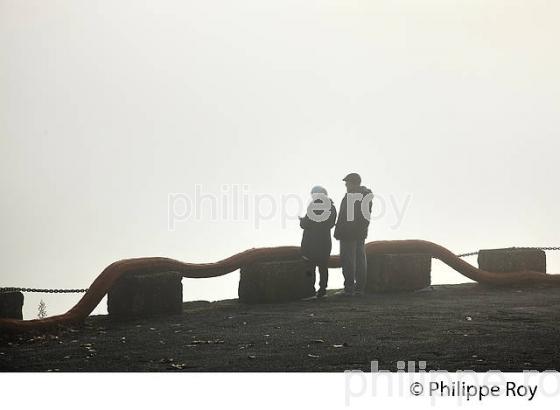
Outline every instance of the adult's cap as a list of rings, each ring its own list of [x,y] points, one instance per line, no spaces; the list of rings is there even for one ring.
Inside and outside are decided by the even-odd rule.
[[[361,182],[361,178],[359,174],[355,173],[349,173],[344,179],[343,177],[343,181],[346,181],[355,183],[360,184]]]

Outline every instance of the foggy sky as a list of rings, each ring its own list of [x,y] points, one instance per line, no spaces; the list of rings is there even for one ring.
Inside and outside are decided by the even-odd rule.
[[[538,0],[280,1],[245,0],[167,1],[38,1],[0,0],[0,183],[1,189],[0,286],[85,287],[109,264],[121,258],[161,255],[194,262],[212,262],[251,247],[300,244],[301,231],[296,220],[282,227],[278,220],[265,221],[257,228],[251,220],[213,220],[207,217],[181,222],[174,231],[168,230],[168,194],[193,192],[197,183],[205,192],[219,194],[222,186],[248,185],[250,194],[265,193],[277,197],[290,192],[306,200],[312,185],[325,185],[338,208],[345,189],[341,178],[349,172],[359,172],[374,193],[411,201],[399,228],[390,214],[372,223],[369,239],[427,239],[459,252],[491,247],[560,245],[557,178],[560,112],[559,2]],[[237,273],[223,279],[183,280],[185,299],[218,299],[237,295]],[[38,299],[45,299],[49,315],[65,311],[75,303],[77,296],[26,295],[26,319],[36,316]],[[466,281],[461,275],[436,263],[433,280],[436,284]],[[549,272],[560,272],[560,257],[549,253]],[[329,287],[342,286],[340,270],[332,271]]]

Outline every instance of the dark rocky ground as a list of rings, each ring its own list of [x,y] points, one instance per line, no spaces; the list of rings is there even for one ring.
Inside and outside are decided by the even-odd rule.
[[[427,369],[483,371],[560,370],[560,290],[551,288],[511,289],[492,289],[473,284],[434,286],[432,291],[410,293],[373,295],[360,298],[350,298],[331,294],[323,300],[313,299],[290,303],[265,305],[243,305],[234,300],[184,303],[184,312],[179,315],[120,322],[111,321],[108,316],[91,316],[81,328],[64,330],[49,336],[40,335],[11,338],[0,336],[0,369],[4,371],[304,371],[343,371],[349,369],[370,370],[370,362],[378,359],[381,369],[397,370],[397,361],[427,361]]]

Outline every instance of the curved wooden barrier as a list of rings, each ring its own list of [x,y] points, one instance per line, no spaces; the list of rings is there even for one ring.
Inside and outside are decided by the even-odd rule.
[[[250,249],[214,263],[187,263],[172,259],[160,257],[125,259],[113,263],[103,270],[77,304],[66,313],[42,319],[26,320],[0,319],[0,331],[7,332],[43,331],[54,327],[80,324],[95,308],[120,276],[128,272],[145,273],[169,271],[175,271],[188,278],[207,278],[225,275],[251,263],[300,258],[300,248],[296,246],[276,247]],[[397,240],[393,241],[374,241],[366,244],[367,255],[378,253],[420,253],[427,254],[442,261],[455,270],[476,282],[498,286],[523,286],[538,284],[560,285],[560,274],[554,275],[531,271],[514,272],[505,274],[483,271],[471,265],[440,245],[422,240]],[[339,255],[330,257],[329,267],[340,267]]]

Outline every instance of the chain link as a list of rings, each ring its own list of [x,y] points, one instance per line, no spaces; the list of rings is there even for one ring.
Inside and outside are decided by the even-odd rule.
[[[84,293],[89,289],[49,289],[33,288],[11,287],[0,287],[0,293],[21,292],[49,293]]]
[[[465,253],[457,255],[459,257],[464,257],[476,255],[478,254],[478,251],[473,252]]]
[[[525,249],[534,249],[546,251],[547,250],[554,250],[552,251],[560,250],[560,246],[556,246],[554,247],[518,247],[516,248]],[[465,253],[457,255],[459,257],[466,257],[471,256],[478,255],[479,251],[475,251],[473,252]]]

